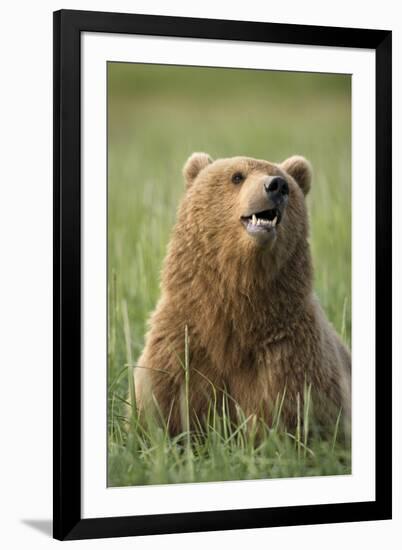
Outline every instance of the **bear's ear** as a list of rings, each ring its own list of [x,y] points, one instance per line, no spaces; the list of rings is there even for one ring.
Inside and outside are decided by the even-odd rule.
[[[213,162],[212,158],[208,154],[200,152],[192,154],[186,162],[183,169],[183,174],[188,188],[191,185],[202,169],[203,169],[209,164]]]
[[[305,196],[309,191],[311,186],[312,174],[312,169],[310,164],[305,158],[301,156],[295,155],[285,160],[280,166],[282,169],[292,176],[302,190]]]

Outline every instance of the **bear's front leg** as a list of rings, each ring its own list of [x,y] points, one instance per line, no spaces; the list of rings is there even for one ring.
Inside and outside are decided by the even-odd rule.
[[[197,343],[195,336],[190,334],[187,340],[184,336],[184,331],[162,336],[154,330],[149,333],[144,351],[138,361],[134,374],[136,400],[140,418],[145,420],[150,417],[164,425],[171,435],[176,435],[188,429],[201,429],[208,421],[208,417],[217,406],[222,404],[222,396],[225,391],[217,374],[205,352]]]

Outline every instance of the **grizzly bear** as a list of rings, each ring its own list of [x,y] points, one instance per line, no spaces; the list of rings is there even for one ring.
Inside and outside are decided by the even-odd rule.
[[[225,405],[232,409],[239,408],[246,417],[259,417],[269,426],[279,396],[284,396],[280,417],[287,426],[295,425],[305,392],[309,387],[316,418],[334,422],[342,410],[345,418],[350,415],[351,355],[325,316],[312,289],[312,263],[308,237],[308,217],[305,198],[310,189],[312,174],[310,164],[302,156],[292,156],[280,164],[244,157],[213,160],[206,153],[194,153],[187,161],[183,170],[186,186],[163,266],[160,299],[151,317],[144,350],[134,371],[136,401],[139,412],[156,409],[174,435],[186,429],[186,414],[190,416],[192,425],[202,425],[213,403],[223,403],[222,396],[230,396]],[[185,391],[188,405],[186,413],[182,403]]]

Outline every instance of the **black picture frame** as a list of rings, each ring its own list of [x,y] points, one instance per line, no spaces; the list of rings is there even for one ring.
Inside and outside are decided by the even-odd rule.
[[[54,318],[54,510],[53,533],[55,538],[62,540],[282,526],[389,519],[392,513],[391,372],[391,310],[392,302],[391,267],[392,234],[391,211],[392,191],[391,148],[392,130],[391,107],[391,73],[392,35],[390,31],[237,21],[62,10],[54,13]],[[234,510],[83,519],[81,513],[81,201],[81,169],[81,56],[80,39],[83,32],[136,34],[158,36],[227,40],[373,49],[376,57],[376,319],[376,444],[375,448],[376,496],[374,501],[349,503]]]

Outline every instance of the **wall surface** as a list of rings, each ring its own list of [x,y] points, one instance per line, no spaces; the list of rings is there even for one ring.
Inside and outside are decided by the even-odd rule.
[[[3,548],[47,548],[58,543],[51,539],[52,403],[52,146],[52,11],[62,8],[253,20],[275,22],[393,29],[394,55],[394,205],[402,205],[401,168],[401,107],[397,99],[402,97],[401,69],[402,65],[402,20],[398,15],[398,3],[392,0],[380,2],[340,0],[330,3],[289,0],[268,3],[250,0],[246,3],[205,1],[192,4],[183,0],[99,1],[70,1],[65,3],[44,0],[39,3],[23,1],[6,3],[2,9],[0,111],[1,151],[0,248],[1,252],[0,291],[1,376],[0,389],[1,448],[0,457],[0,542]],[[402,389],[401,360],[401,284],[401,252],[402,217],[395,206],[394,225],[394,413],[394,466],[394,520],[387,522],[315,526],[152,537],[147,538],[76,542],[79,548],[129,548],[135,543],[137,548],[197,548],[227,546],[238,548],[251,545],[283,548],[336,549],[346,547],[398,549],[402,536],[401,476],[401,426],[402,410],[399,398]]]

